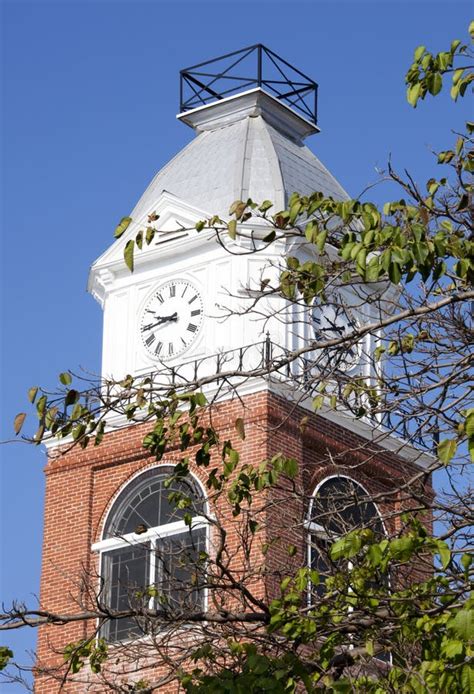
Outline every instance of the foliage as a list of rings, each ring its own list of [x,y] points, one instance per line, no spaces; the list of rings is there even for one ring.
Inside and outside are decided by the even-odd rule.
[[[305,196],[294,192],[286,209],[272,212],[272,202],[234,201],[227,222],[216,216],[196,223],[197,233],[212,233],[229,252],[239,252],[239,243],[256,254],[276,244],[285,257],[276,284],[263,278],[254,306],[275,294],[300,309],[335,300],[334,293],[348,288],[358,293],[371,286],[381,306],[391,290],[392,311],[380,311],[374,321],[325,337],[249,372],[238,368],[183,384],[155,383],[152,378],[126,376],[121,382],[101,382],[86,390],[71,372],[59,374],[60,390],[53,396],[34,386],[27,395],[37,411],[38,427],[32,439],[37,444],[54,435],[69,445],[101,445],[109,413],[120,413],[129,421],[148,425],[143,448],[159,462],[171,448],[182,453],[173,475],[183,479],[192,467],[201,470],[214,503],[223,499],[229,512],[240,524],[244,555],[270,556],[279,539],[264,532],[262,509],[267,512],[275,492],[297,498],[300,469],[297,461],[280,453],[253,466],[240,458],[239,445],[247,436],[244,416],[234,421],[235,440],[223,439],[213,425],[209,388],[218,378],[232,384],[240,378],[274,376],[306,355],[340,353],[370,334],[380,339],[371,364],[377,377],[352,376],[334,367],[334,360],[320,359],[318,372],[305,373],[305,389],[311,380],[313,410],[341,411],[363,421],[384,421],[387,434],[402,434],[412,446],[436,444],[437,457],[419,477],[405,482],[414,508],[397,513],[396,530],[383,538],[372,528],[352,528],[328,541],[329,576],[306,566],[294,544],[286,543],[278,589],[268,602],[252,590],[265,568],[250,565],[248,576],[234,573],[226,543],[226,529],[217,518],[209,518],[222,542],[215,556],[200,556],[208,565],[207,588],[213,596],[208,612],[191,617],[198,623],[200,645],[184,649],[171,671],[187,692],[346,692],[401,693],[441,692],[466,693],[473,690],[472,557],[467,550],[472,519],[469,491],[455,488],[450,498],[433,500],[426,490],[427,476],[442,467],[455,487],[456,471],[466,472],[469,456],[474,461],[474,409],[469,407],[474,270],[472,200],[473,124],[468,122],[452,148],[436,155],[442,174],[429,180],[422,191],[409,175],[401,177],[389,166],[388,177],[400,187],[401,197],[380,207],[370,201],[333,199],[318,192]],[[448,51],[433,55],[420,45],[406,76],[408,101],[413,107],[429,93],[435,97],[443,88],[443,75],[452,73],[451,99],[463,97],[474,78],[471,65],[458,63],[469,58],[471,50],[456,39]],[[105,676],[110,662],[106,643],[94,635],[67,646],[63,658],[74,675],[88,662],[92,672]],[[114,234],[124,242],[124,260],[133,272],[137,252],[153,243],[160,218],[153,212],[145,229],[129,234],[130,217],[123,217]],[[137,616],[149,623],[157,656],[163,658],[163,624],[172,633],[172,617],[144,607]],[[16,609],[3,617],[6,625],[53,623],[56,618]],[[121,618],[96,597],[93,615],[102,621]],[[155,691],[163,682],[139,684],[126,683],[121,691]],[[190,500],[175,492],[172,501],[185,510]],[[433,513],[440,526],[438,537],[431,533],[429,519]],[[20,433],[26,414],[21,412],[14,421],[15,433]],[[10,651],[2,649],[0,664],[12,657]],[[222,601],[227,592],[234,597],[226,606]]]
[[[2,646],[0,648],[0,670],[3,670],[8,664],[8,663],[13,656],[13,652],[8,647]]]
[[[108,657],[108,651],[106,642],[102,639],[89,639],[91,638],[68,644],[64,651],[64,659],[70,667],[72,673],[76,673],[83,668],[86,662],[88,662],[92,673],[96,673],[100,672],[102,664]]]
[[[472,71],[472,65],[459,63],[459,58],[468,58],[470,54],[469,47],[457,39],[452,42],[449,50],[434,55],[428,52],[424,46],[417,47],[414,54],[414,62],[406,74],[407,92],[407,100],[415,108],[419,99],[424,99],[427,94],[435,96],[441,91],[443,84],[443,74],[452,73],[452,84],[450,92],[452,98],[456,101],[459,96],[463,97],[469,85],[474,79],[474,75]],[[474,40],[474,20],[469,27],[469,34]]]

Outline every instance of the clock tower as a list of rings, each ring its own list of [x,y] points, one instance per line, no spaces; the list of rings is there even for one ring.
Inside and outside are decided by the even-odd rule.
[[[298,549],[290,561],[321,566],[323,537],[318,546],[307,538],[321,532],[310,516],[329,490],[341,483],[354,494],[379,495],[377,523],[390,511],[385,495],[428,465],[426,456],[372,423],[332,411],[313,412],[305,383],[309,357],[264,378],[263,369],[315,340],[340,336],[373,319],[372,287],[360,287],[356,295],[340,287],[325,304],[309,307],[304,314],[278,293],[268,293],[252,313],[258,291],[277,278],[282,258],[291,253],[303,261],[312,259],[311,251],[293,239],[268,245],[256,252],[266,227],[253,219],[236,240],[222,239],[212,228],[199,229],[199,222],[215,215],[229,220],[229,206],[236,200],[272,201],[274,210],[285,209],[293,192],[308,195],[317,190],[340,201],[349,197],[340,184],[305,144],[306,138],[319,132],[316,116],[317,84],[264,47],[258,45],[182,71],[180,122],[193,129],[196,137],[157,173],[132,211],[130,227],[91,266],[88,288],[103,310],[102,378],[106,381],[145,376],[182,385],[223,372],[247,372],[251,375],[226,389],[216,382],[208,390],[214,400],[213,424],[224,439],[235,438],[235,420],[245,421],[245,436],[240,445],[240,461],[255,465],[280,453],[296,460],[301,471],[298,498],[273,505],[267,514],[267,544],[284,535]],[[235,562],[244,561],[238,550],[239,534],[228,514],[214,507],[197,469],[188,491],[196,498],[194,541],[182,539],[189,530],[181,515],[173,520],[166,510],[164,480],[180,457],[179,449],[169,451],[159,466],[142,444],[147,425],[127,422],[121,413],[109,418],[102,444],[81,449],[61,441],[48,443],[48,453],[41,605],[57,614],[77,612],[89,605],[94,588],[110,608],[123,609],[125,576],[140,586],[158,584],[175,601],[177,585],[164,577],[176,572],[170,547],[178,542],[182,555],[192,546],[215,551],[209,517],[222,512]],[[63,672],[58,654],[66,644],[100,636],[115,650],[134,638],[142,649],[150,641],[129,622],[106,628],[93,620],[73,622],[62,628],[43,626],[39,635],[37,693],[59,692]],[[167,665],[139,664],[136,650],[129,662],[121,649],[108,676],[117,681],[154,681],[165,692],[178,690]],[[372,377],[375,337],[368,333],[338,358],[338,373]],[[87,666],[71,678],[67,692],[111,691]],[[124,247],[146,228],[154,229],[154,241],[136,251],[133,274],[124,264]],[[258,549],[244,560],[277,573],[284,572],[287,560],[274,551],[265,558]],[[271,593],[273,587],[262,579],[255,589],[260,598]],[[337,357],[328,351],[318,366]],[[193,601],[210,600],[194,591]],[[240,76],[232,76],[237,64]]]

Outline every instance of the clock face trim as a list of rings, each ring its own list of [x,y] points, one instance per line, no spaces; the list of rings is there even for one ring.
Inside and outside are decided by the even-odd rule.
[[[314,302],[311,312],[311,323],[315,340],[330,340],[347,335],[358,328],[358,323],[349,310],[336,298],[326,303]],[[325,367],[332,365],[339,371],[349,371],[358,365],[361,355],[361,344],[359,340],[346,346],[342,345],[324,350],[328,354],[321,355],[318,361]]]
[[[171,360],[187,351],[195,342],[203,323],[204,313],[204,305],[202,296],[198,289],[190,281],[182,279],[175,279],[164,282],[156,287],[145,303],[140,315],[139,326],[139,332],[142,344],[147,354],[156,360],[162,361]]]

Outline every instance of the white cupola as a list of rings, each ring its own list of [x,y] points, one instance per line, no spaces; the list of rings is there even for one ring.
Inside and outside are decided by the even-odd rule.
[[[319,132],[316,115],[317,84],[264,46],[258,45],[181,71],[181,108],[177,118],[195,131],[195,138],[156,174],[131,213],[132,221],[125,235],[119,239],[92,265],[88,288],[104,309],[103,377],[150,372],[164,363],[172,366],[259,342],[270,328],[274,340],[284,348],[294,349],[295,339],[290,316],[286,325],[280,320],[270,326],[236,315],[223,322],[222,306],[236,314],[247,287],[258,281],[264,266],[272,263],[282,249],[271,248],[266,255],[230,254],[209,234],[195,231],[196,221],[217,214],[226,219],[230,204],[236,200],[273,201],[275,211],[284,208],[292,192],[308,194],[317,190],[338,199],[348,199],[347,193],[303,141],[309,136]],[[147,216],[154,212],[159,215],[155,242],[136,253],[134,274],[128,272],[123,260],[124,245],[149,224]],[[193,315],[185,308],[184,299],[194,297]],[[186,295],[181,303],[176,301],[187,286]],[[199,305],[203,313],[196,314]]]
[[[166,191],[209,213],[227,217],[230,202],[251,198],[257,201],[271,200],[277,209],[284,209],[290,195],[296,191],[305,194],[319,190],[338,199],[348,198],[346,192],[303,141],[309,135],[319,132],[317,126],[299,115],[288,106],[266,92],[263,88],[258,88],[179,114],[178,118],[195,130],[196,137],[182,150],[155,176],[132,212],[132,217],[138,220],[148,213]]]

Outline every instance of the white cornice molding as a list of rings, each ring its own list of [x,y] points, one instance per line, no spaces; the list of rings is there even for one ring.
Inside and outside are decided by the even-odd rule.
[[[261,116],[268,122],[282,132],[296,140],[300,141],[310,135],[321,132],[319,127],[299,114],[290,107],[261,88],[257,87],[223,99],[178,114],[176,118],[198,132],[219,128],[249,117]]]
[[[97,269],[97,270],[90,278],[90,282],[88,286],[88,290],[94,298],[100,305],[103,308],[107,291],[112,287],[115,277],[115,273],[109,268],[102,267]]]
[[[392,453],[424,470],[428,470],[436,460],[435,456],[421,451],[402,439],[392,434],[380,425],[376,427],[360,419],[356,419],[338,411],[324,407],[315,414],[357,435],[381,449]],[[296,392],[292,387],[279,380],[270,380],[259,378],[252,378],[223,394],[215,387],[211,389],[202,389],[209,401],[213,404],[219,404],[237,398],[236,391],[240,398],[260,392],[268,391],[287,399],[313,413],[312,399],[300,391]],[[106,433],[141,424],[139,420],[132,423],[123,415],[116,415],[107,420]],[[57,448],[67,447],[73,444],[73,437],[69,436],[59,440],[52,439],[43,443],[49,454]]]

